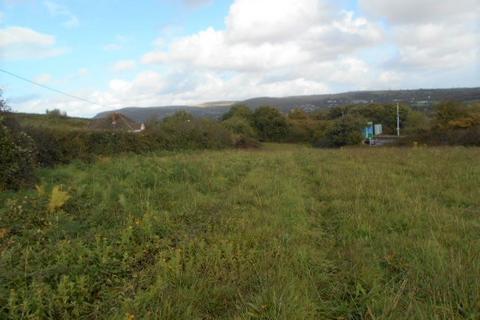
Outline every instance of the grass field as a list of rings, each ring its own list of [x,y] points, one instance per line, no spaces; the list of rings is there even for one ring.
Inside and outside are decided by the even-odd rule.
[[[480,149],[453,148],[409,149],[364,149],[318,150],[299,146],[271,145],[260,151],[211,151],[102,158],[90,165],[79,163],[41,171],[42,183],[38,190],[2,194],[0,200],[0,319],[30,319],[110,318],[118,319],[480,319]]]

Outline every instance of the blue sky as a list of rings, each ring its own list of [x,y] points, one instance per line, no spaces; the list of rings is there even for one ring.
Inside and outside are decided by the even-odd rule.
[[[46,109],[59,108],[77,116],[91,116],[106,109],[135,105],[144,106],[179,104],[198,104],[206,101],[243,99],[256,96],[281,96],[335,92],[347,90],[479,86],[479,29],[478,24],[479,12],[477,0],[459,0],[454,4],[428,0],[383,1],[379,0],[229,0],[182,0],[119,1],[0,0],[0,68],[46,85],[95,102],[90,104],[61,96],[0,73],[0,85],[13,110],[42,113]],[[419,14],[424,10],[432,15]]]

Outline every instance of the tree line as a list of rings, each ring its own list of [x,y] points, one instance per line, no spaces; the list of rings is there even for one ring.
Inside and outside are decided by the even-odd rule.
[[[147,122],[147,129],[141,133],[107,130],[96,130],[48,126],[20,125],[0,94],[0,186],[0,190],[15,189],[33,185],[36,181],[34,172],[35,168],[68,163],[74,160],[93,161],[99,156],[107,156],[124,152],[143,153],[158,150],[212,149],[233,148],[257,148],[264,142],[300,143],[320,147],[333,148],[351,145],[358,145],[363,142],[362,129],[370,122],[382,124],[385,134],[394,134],[396,127],[396,106],[385,104],[355,105],[327,109],[309,113],[301,109],[295,109],[285,114],[270,106],[260,107],[254,110],[244,105],[235,105],[218,120],[193,117],[189,112],[181,111],[161,120],[153,119]],[[480,146],[480,104],[466,104],[455,102],[447,102],[439,105],[430,112],[422,112],[405,105],[400,106],[400,127],[404,137],[398,141],[398,145],[412,145],[418,143],[433,145],[457,145]],[[48,112],[46,116],[62,123],[71,119],[64,113],[56,109]]]

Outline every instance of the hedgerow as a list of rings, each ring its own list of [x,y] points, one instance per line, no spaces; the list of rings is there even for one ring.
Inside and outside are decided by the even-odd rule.
[[[35,146],[31,138],[23,132],[17,131],[12,128],[7,127],[4,123],[4,116],[0,115],[0,190],[13,189],[15,190],[25,186],[30,186],[34,184],[35,180],[34,172],[36,151]]]

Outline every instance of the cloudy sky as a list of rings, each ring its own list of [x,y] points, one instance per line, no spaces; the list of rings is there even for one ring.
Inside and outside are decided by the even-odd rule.
[[[218,100],[236,100],[259,96],[280,96],[330,93],[354,90],[480,86],[480,0],[196,0],[156,0],[134,1],[114,0],[78,1],[46,0],[0,0],[0,68],[40,83],[96,103],[92,104],[59,95],[34,86],[0,72],[0,85],[13,110],[42,113],[47,109],[59,108],[74,116],[91,116],[104,110],[128,106],[150,106],[192,104]]]

